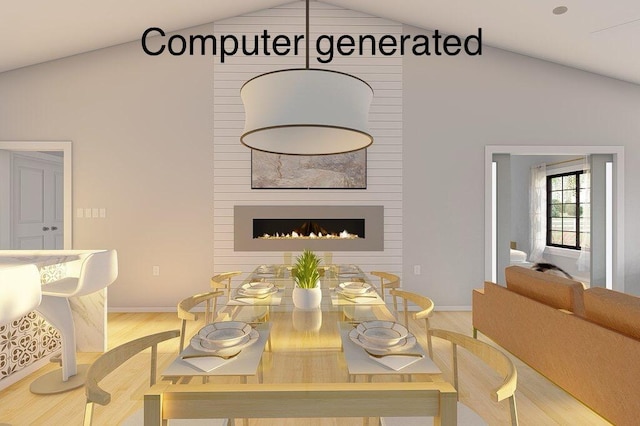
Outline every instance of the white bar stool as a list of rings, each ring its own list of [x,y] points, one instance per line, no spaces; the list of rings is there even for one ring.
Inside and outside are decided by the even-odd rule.
[[[8,323],[21,317],[32,311],[40,304],[42,296],[40,274],[36,266],[31,264],[29,265],[14,265],[0,266],[0,324]]]
[[[118,275],[117,254],[116,250],[106,250],[80,254],[77,270],[68,270],[69,276],[42,286],[42,302],[36,309],[48,322],[58,330],[61,336],[62,344],[61,368],[41,376],[33,382],[30,387],[31,392],[37,394],[50,394],[64,392],[83,386],[88,365],[77,365],[76,354],[76,340],[71,308],[69,302],[69,298],[90,294],[105,288],[115,281]]]

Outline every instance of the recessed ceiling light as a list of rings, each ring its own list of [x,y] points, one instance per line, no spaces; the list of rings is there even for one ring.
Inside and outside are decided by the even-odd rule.
[[[569,9],[565,6],[557,6],[559,7],[555,7],[552,12],[553,12],[554,15],[561,15],[567,12],[568,10]]]

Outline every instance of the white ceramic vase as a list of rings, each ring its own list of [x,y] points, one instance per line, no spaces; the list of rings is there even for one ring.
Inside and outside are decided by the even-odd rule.
[[[315,288],[306,288],[294,287],[292,294],[293,302],[295,307],[302,310],[306,310],[317,309],[320,305],[322,297],[321,289],[319,284],[319,282]]]

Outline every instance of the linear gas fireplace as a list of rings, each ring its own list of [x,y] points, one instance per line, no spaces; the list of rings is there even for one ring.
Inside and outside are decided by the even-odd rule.
[[[356,251],[382,251],[384,247],[384,213],[383,206],[234,206],[234,251],[273,251],[302,250],[306,248],[315,250]]]
[[[365,238],[365,219],[361,218],[329,219],[321,219],[317,218],[309,219],[305,219],[253,218],[253,238],[264,239],[287,239],[292,238],[323,239],[340,238]]]

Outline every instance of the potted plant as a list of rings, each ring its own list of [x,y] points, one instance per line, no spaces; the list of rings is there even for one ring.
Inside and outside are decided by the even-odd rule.
[[[320,276],[318,269],[319,264],[321,261],[315,253],[309,250],[304,250],[302,254],[296,258],[296,263],[293,270],[295,284],[292,295],[294,305],[300,309],[314,309],[319,307],[322,297],[319,280]]]

